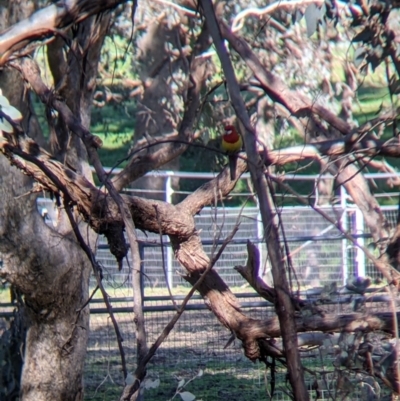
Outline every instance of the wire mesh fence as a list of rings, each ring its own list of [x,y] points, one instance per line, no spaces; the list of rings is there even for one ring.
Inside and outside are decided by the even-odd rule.
[[[187,309],[169,336],[148,365],[147,380],[158,385],[144,391],[143,400],[165,401],[173,399],[179,386],[195,395],[196,399],[206,401],[231,399],[240,401],[251,400],[268,400],[273,392],[275,400],[291,400],[285,366],[277,362],[272,377],[271,366],[267,369],[263,363],[251,363],[244,355],[241,345],[238,339],[226,347],[231,335],[215,318],[197,296],[189,302]],[[312,350],[302,349],[302,362],[306,368],[306,380],[310,393],[310,399],[321,400],[334,400],[338,399],[355,400],[375,399],[365,395],[368,377],[360,377],[347,371],[345,379],[341,375],[342,370],[336,368],[344,348],[328,344]],[[103,314],[93,314],[92,319],[92,332],[89,342],[85,379],[86,399],[104,400],[117,399],[123,383],[117,346],[111,325]],[[146,299],[144,309],[149,344],[153,343],[174,314],[174,309],[168,297],[153,296]],[[254,319],[264,319],[275,316],[272,305],[253,294],[238,294],[243,313]],[[128,354],[128,370],[134,371],[135,340],[133,334],[133,313],[119,312],[118,306],[115,310],[124,339],[124,347]],[[349,294],[331,304],[325,306],[326,313],[343,314],[350,312]],[[352,386],[346,397],[338,397],[336,385],[343,380],[347,380]],[[339,341],[346,343],[351,347],[354,341],[354,334],[344,334]],[[372,311],[386,306],[372,300],[366,307]],[[99,305],[92,305],[92,312],[95,312]],[[307,298],[307,293],[302,293],[302,299]],[[181,301],[183,297],[177,296],[177,302]]]
[[[334,282],[344,285],[349,277],[360,276],[381,277],[373,265],[366,258],[363,251],[343,235],[336,225],[323,217],[312,209],[304,207],[283,208],[279,211],[281,224],[284,229],[282,239],[286,244],[292,267],[292,281],[301,288],[321,286]],[[211,257],[236,224],[241,224],[238,234],[228,246],[214,267],[230,287],[238,288],[248,284],[233,268],[238,265],[244,265],[247,257],[247,240],[257,243],[261,256],[261,273],[267,284],[272,284],[269,260],[257,208],[226,208],[215,213],[215,209],[205,209],[201,215],[195,217],[196,226],[200,233],[206,253]],[[144,267],[144,287],[149,289],[166,288],[167,281],[173,287],[188,286],[182,276],[184,272],[174,257],[167,237],[162,237],[163,250],[161,250],[161,240],[157,234],[143,234],[139,232],[140,245]],[[361,213],[354,207],[343,209],[337,207],[324,210],[324,213],[348,231],[359,244],[366,246],[373,242],[364,224]],[[125,267],[120,273],[104,238],[99,238],[97,256],[102,265],[106,278],[112,286],[130,285],[129,276],[129,266],[130,262],[125,262]],[[383,207],[383,213],[391,227],[395,226],[397,218],[397,206]]]
[[[199,299],[193,299],[177,325],[148,367],[148,379],[159,383],[158,387],[145,390],[144,399],[159,401],[173,398],[181,381],[189,382],[185,388],[203,401],[230,398],[237,400],[256,400],[269,399],[272,376],[263,364],[254,364],[247,360],[238,341],[225,349],[230,334],[205,307]],[[364,269],[359,264],[357,249],[340,232],[336,227],[309,208],[287,208],[280,211],[282,222],[299,286],[302,290],[335,282],[340,285],[349,277],[357,274]],[[264,260],[263,276],[268,280],[268,258],[260,232],[259,216],[256,208],[241,209],[233,208],[219,211],[208,209],[195,219],[209,255],[236,224],[240,220],[240,237],[234,239],[215,268],[239,296],[245,313],[259,320],[274,315],[274,310],[264,301],[239,292],[248,291],[246,284],[233,268],[236,265],[244,265],[246,260],[246,242],[248,238],[258,243]],[[146,326],[150,344],[156,339],[173,314],[172,305],[168,311],[169,299],[150,295],[159,293],[170,282],[174,291],[185,289],[187,284],[181,279],[179,266],[173,261],[172,279],[168,280],[169,266],[162,266],[161,258],[160,239],[158,235],[141,237],[145,292],[147,296],[144,303]],[[312,398],[320,400],[335,399],[334,384],[340,379],[332,365],[337,356],[333,349],[330,355],[321,355],[319,351],[310,352],[304,356],[305,365],[311,370],[318,367],[319,372],[327,364],[325,374],[313,376],[308,374],[306,378]],[[100,364],[96,359],[96,352],[91,352],[95,361],[88,360],[88,369],[97,364],[98,379],[92,387],[88,384],[87,392],[97,399],[106,399],[114,387],[117,394],[122,384],[121,373],[118,369],[117,348],[114,340],[113,356],[114,373],[110,374],[110,360],[102,365],[104,370],[100,372]],[[108,283],[114,294],[130,291],[129,268],[122,276],[112,265],[108,265]],[[284,366],[279,366],[276,371],[274,400],[290,400]],[[357,237],[355,211],[352,207],[345,210],[337,208],[324,211],[334,219],[347,218],[347,229]],[[123,343],[134,354],[133,319],[132,313],[124,313],[118,317],[130,332]],[[350,312],[349,299],[329,307],[329,311],[336,314]],[[107,331],[110,353],[113,333],[108,321],[105,333],[98,327],[95,331],[104,339]],[[355,386],[350,399],[364,399],[364,386]],[[170,250],[167,238],[164,238],[164,258],[168,263]],[[394,208],[384,208],[384,213],[393,224]],[[92,317],[92,326],[99,325],[104,317]],[[134,359],[131,354],[129,365],[134,369]],[[89,346],[90,352],[93,343],[91,338]],[[103,248],[102,255],[106,255],[107,250]],[[100,382],[100,378],[106,378],[105,383]],[[377,308],[370,303],[369,308]],[[368,265],[364,266],[368,273]]]
[[[189,302],[189,309],[184,314],[148,366],[148,380],[159,380],[159,384],[156,388],[145,390],[144,400],[168,400],[173,397],[181,381],[190,382],[185,386],[185,390],[195,394],[197,399],[208,400],[226,399],[234,394],[236,400],[255,400],[266,399],[265,367],[253,364],[245,358],[239,342],[237,341],[226,349],[223,349],[231,335],[204,306],[198,298]],[[101,317],[93,316],[92,321],[96,337],[92,335],[89,344],[89,354],[87,362],[86,391],[88,398],[109,400],[111,395],[117,396],[121,390],[122,380],[116,344],[113,340],[111,326],[103,326]],[[173,310],[166,311],[158,310],[159,305],[166,305],[166,298],[159,300],[146,300],[145,306],[152,309],[145,312],[146,327],[149,343],[154,342],[174,313]],[[124,341],[124,346],[134,355],[135,344],[133,338],[129,336]],[[100,353],[100,343],[106,341],[106,352],[115,356],[105,361],[101,359],[105,349]],[[130,331],[133,331],[133,314],[118,314],[118,318],[122,321],[130,320]],[[259,308],[245,307],[244,310],[250,311],[253,316],[267,314]],[[130,361],[131,370],[135,364]],[[91,384],[87,381],[90,374]],[[95,374],[92,366],[96,366]],[[120,328],[124,331],[125,325]]]

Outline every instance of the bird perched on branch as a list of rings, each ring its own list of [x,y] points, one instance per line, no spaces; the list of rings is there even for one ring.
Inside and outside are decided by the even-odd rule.
[[[237,155],[241,150],[243,145],[243,141],[241,136],[233,125],[228,125],[224,127],[225,132],[222,137],[222,141],[221,145],[223,150],[227,153],[229,158],[229,162],[230,174],[231,180],[235,180],[235,176],[237,160]]]

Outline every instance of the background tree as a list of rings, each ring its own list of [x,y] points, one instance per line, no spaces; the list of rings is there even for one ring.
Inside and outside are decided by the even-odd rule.
[[[396,313],[331,315],[322,313],[313,305],[297,297],[289,285],[286,272],[294,268],[280,246],[280,223],[274,195],[276,185],[296,195],[299,202],[309,203],[315,192],[303,197],[271,174],[271,168],[312,160],[321,170],[331,172],[338,186],[343,185],[361,211],[381,254],[378,258],[364,250],[386,281],[387,289],[397,293],[398,228],[389,241],[389,230],[378,205],[360,171],[368,165],[392,171],[378,156],[399,157],[396,121],[395,96],[399,73],[395,26],[398,4],[377,2],[353,4],[322,2],[277,2],[261,8],[237,9],[237,5],[213,4],[208,0],[175,4],[164,1],[169,11],[146,3],[138,4],[147,28],[142,36],[143,25],[133,37],[134,61],[141,63],[136,82],[130,83],[139,99],[133,148],[123,170],[111,178],[104,171],[98,152],[103,142],[89,131],[93,97],[98,105],[102,98],[96,91],[96,79],[111,68],[99,65],[107,32],[127,33],[126,15],[135,16],[136,3],[125,8],[124,2],[75,0],[68,5],[60,2],[46,7],[38,2],[10,2],[0,10],[12,26],[0,35],[1,87],[5,96],[24,115],[21,123],[13,122],[2,107],[0,118],[13,126],[12,133],[3,127],[0,148],[2,152],[0,248],[4,263],[0,275],[14,287],[26,319],[25,354],[21,380],[21,399],[82,399],[82,375],[88,328],[88,283],[90,264],[106,301],[100,270],[93,253],[95,233],[105,235],[120,267],[128,251],[124,231],[134,258],[133,277],[138,363],[133,384],[128,381],[122,399],[137,399],[148,362],[183,311],[182,307],[155,344],[148,348],[140,299],[140,267],[135,228],[169,236],[176,258],[187,271],[186,280],[198,290],[213,313],[242,343],[248,359],[266,361],[270,356],[284,359],[295,400],[308,399],[298,347],[302,338],[297,332],[365,331],[382,330],[395,334]],[[213,267],[215,262],[204,251],[193,217],[204,207],[227,197],[235,185],[226,166],[215,179],[205,184],[177,204],[119,194],[125,186],[182,155],[203,134],[213,135],[227,122],[235,122],[243,136],[246,152],[237,164],[236,179],[248,168],[258,200],[274,283],[273,289],[258,279],[259,259],[250,243],[248,266],[236,268],[262,296],[274,303],[278,317],[264,321],[252,319],[242,312],[235,297]],[[357,87],[356,69],[348,63],[343,70],[345,81],[335,86],[339,101],[331,93],[339,35],[346,35],[363,46],[354,51],[354,63],[364,70],[385,63],[392,108],[358,127],[350,107]],[[37,191],[50,191],[60,209],[55,228],[47,227],[36,209]],[[390,369],[370,365],[368,374],[378,377],[395,392],[399,392],[396,347],[390,347]],[[286,131],[290,125],[296,128],[301,146],[281,147],[284,137],[271,138],[279,132],[278,119]],[[47,80],[36,62],[34,50],[44,44],[51,78]],[[41,100],[49,135],[43,134],[32,104],[34,94]],[[393,125],[393,138],[380,138],[374,131],[379,125]],[[104,90],[104,101],[119,99],[112,87]],[[94,185],[87,162],[94,167],[100,187]],[[278,350],[269,338],[282,336],[282,345]],[[309,37],[317,33],[321,41],[306,40],[304,27]],[[339,228],[340,222],[315,209]],[[128,375],[120,342],[124,377]],[[303,27],[296,20],[304,13]],[[335,31],[334,22],[344,23]],[[216,54],[209,53],[213,41]]]

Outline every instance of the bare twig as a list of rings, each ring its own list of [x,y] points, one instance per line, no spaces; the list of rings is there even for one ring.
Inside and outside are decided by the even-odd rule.
[[[175,9],[191,17],[198,17],[198,12],[195,10],[190,9],[186,7],[184,7],[180,5],[167,0],[154,0],[157,2],[165,5]]]
[[[246,266],[235,266],[235,270],[237,270],[242,276],[255,290],[259,294],[265,299],[272,303],[276,302],[275,301],[275,293],[274,289],[267,285],[259,275],[260,261],[260,254],[258,248],[248,239],[247,246],[247,253],[248,253]]]
[[[332,157],[352,154],[356,155],[371,156],[377,156],[400,157],[400,145],[396,138],[391,138],[388,140],[380,140],[372,136],[364,136],[363,138],[355,140],[353,136],[359,136],[355,134],[352,135],[341,139],[323,141],[310,144],[294,146],[281,149],[273,150],[268,153],[268,163],[278,165],[282,165],[293,162],[309,159],[320,161],[323,156],[327,156]]]
[[[323,5],[325,0],[279,0],[265,7],[261,8],[252,7],[243,10],[237,14],[232,23],[232,31],[236,32],[243,28],[245,19],[250,16],[262,17],[262,16],[271,14],[276,11],[282,9],[291,11],[294,8],[304,7],[310,4],[314,4],[318,6]],[[335,3],[340,10],[346,10],[350,11],[356,15],[362,15],[362,10],[358,5],[350,4],[345,3],[341,1],[336,1]]]
[[[91,294],[88,298],[84,303],[85,304],[81,305],[78,311],[80,311],[84,309],[91,301],[99,288],[99,287],[97,284],[94,290],[93,290]],[[96,261],[97,265],[99,264]]]

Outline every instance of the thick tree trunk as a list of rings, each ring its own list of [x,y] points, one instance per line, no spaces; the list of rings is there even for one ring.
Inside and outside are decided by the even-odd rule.
[[[86,255],[77,242],[64,212],[60,210],[60,218],[55,228],[46,225],[37,210],[36,196],[30,193],[33,182],[11,166],[4,156],[0,154],[0,251],[4,266],[0,270],[0,277],[13,285],[21,294],[26,306],[27,326],[24,361],[20,386],[20,400],[58,400],[83,400],[83,372],[89,327],[89,307],[83,308],[88,298],[88,286],[91,267]],[[75,64],[68,59],[70,69],[74,68],[75,85],[81,85],[78,98],[68,97],[69,103],[85,126],[89,126],[91,100],[100,49],[108,23],[109,15],[102,25],[89,20],[81,23],[74,39],[83,38],[80,49],[86,50],[84,40],[90,41],[94,30],[98,27],[97,41],[90,42],[90,50],[85,53],[89,67],[76,66],[81,60],[75,50],[74,55]],[[27,100],[25,85],[18,72],[11,70],[2,70],[0,77],[0,82],[3,93],[23,114],[22,125],[37,142],[43,144],[44,139],[37,121]],[[16,0],[0,7],[1,20],[0,29],[5,29],[4,22],[14,23],[32,14],[37,4],[33,1],[23,2]],[[60,157],[65,158],[80,172],[88,171],[82,144],[75,140],[68,142],[68,137],[65,145],[60,139]],[[80,80],[80,74],[84,74],[84,79]],[[60,61],[58,68],[64,67]]]
[[[26,194],[32,187],[31,182],[18,171],[1,155],[0,161],[0,250],[3,260],[3,267],[0,271],[0,277],[7,280],[23,294],[28,318],[24,361],[21,385],[21,400],[82,400],[82,377],[89,322],[89,314],[87,308],[79,313],[77,312],[87,299],[89,267],[79,246],[71,239],[71,235],[61,235],[46,225],[36,210],[35,196]]]

